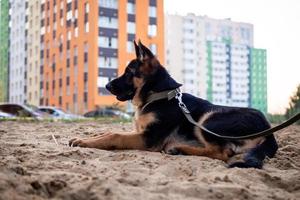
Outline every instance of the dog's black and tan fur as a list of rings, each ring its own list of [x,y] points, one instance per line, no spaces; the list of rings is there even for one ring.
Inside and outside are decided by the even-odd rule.
[[[135,117],[136,129],[134,133],[108,133],[96,137],[84,139],[74,139],[70,140],[70,145],[75,146],[95,148],[111,150],[112,149],[134,149],[154,151],[163,151],[169,154],[179,154],[205,156],[222,160],[228,163],[229,167],[250,167],[261,168],[265,157],[274,157],[278,147],[273,135],[245,140],[228,140],[218,138],[203,131],[189,122],[179,108],[177,100],[173,98],[172,100],[163,99],[153,102],[143,108],[146,103],[146,99],[150,94],[173,89],[180,87],[181,85],[171,78],[164,67],[163,68],[159,62],[149,49],[139,42],[139,46],[134,42],[136,49],[136,58],[129,63],[123,75],[108,83],[106,87],[120,101],[132,100],[133,104],[137,107]],[[228,107],[215,105],[207,101],[188,94],[183,93],[183,101],[191,112],[192,117],[211,131],[228,136],[243,136],[249,134],[258,132],[270,128],[269,123],[261,112],[257,110],[249,108]],[[237,161],[235,157],[240,157],[241,154],[241,159]]]

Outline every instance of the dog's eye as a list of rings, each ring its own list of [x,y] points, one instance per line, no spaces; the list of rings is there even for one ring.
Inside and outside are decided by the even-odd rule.
[[[125,75],[125,79],[127,84],[132,84],[132,80],[134,75],[133,74],[132,72],[126,72]]]
[[[135,69],[131,68],[127,68],[125,71],[125,73],[128,73],[135,74]]]

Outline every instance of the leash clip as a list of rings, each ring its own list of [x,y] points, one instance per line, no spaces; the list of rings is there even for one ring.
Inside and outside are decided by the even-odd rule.
[[[183,103],[182,98],[182,94],[179,89],[176,89],[176,93],[175,98],[176,99],[178,100],[178,104],[181,109],[184,113],[190,114],[190,112],[187,108],[185,104]]]

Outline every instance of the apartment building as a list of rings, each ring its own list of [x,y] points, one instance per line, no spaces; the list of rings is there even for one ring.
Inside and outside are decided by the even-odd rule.
[[[197,16],[189,13],[187,16],[171,15],[166,15],[166,23],[165,30],[166,36],[165,40],[166,46],[166,67],[175,78],[184,84],[183,91],[188,92],[217,104],[232,106],[251,107],[255,107],[267,113],[266,92],[266,51],[253,48],[253,25],[246,23],[234,22],[229,19],[213,19],[206,16]]]
[[[26,27],[28,27],[26,39],[27,39],[27,73],[26,82],[27,88],[26,95],[27,103],[33,105],[38,106],[40,99],[40,93],[39,95],[40,89],[40,30],[41,24],[40,13],[41,15],[40,8],[41,10],[40,0],[29,0],[28,5],[26,9],[26,15],[25,19],[26,23]]]
[[[27,91],[27,82],[26,84],[27,76],[27,36],[26,17],[26,10],[28,6],[28,0],[10,0],[10,12],[9,10],[10,17],[9,24],[10,28],[9,41],[9,96],[9,102],[15,103],[19,103],[21,104],[26,103],[27,99],[26,95]]]
[[[9,56],[9,0],[0,0],[0,51],[0,102],[7,102],[8,100],[8,76]]]
[[[98,106],[109,105],[120,103],[105,88],[106,83],[115,78],[124,71],[126,65],[135,55],[132,40],[139,38],[154,51],[162,62],[164,61],[164,52],[163,33],[164,27],[163,4],[163,0],[79,0],[41,0],[41,35],[40,40],[41,44],[40,59],[40,104],[55,106],[77,113],[83,113]]]
[[[250,71],[250,91],[251,96],[250,97],[251,107],[257,108],[264,112],[265,113],[267,113],[267,80],[266,55],[266,51],[265,49],[261,49],[251,48],[250,51],[250,66],[251,64]]]

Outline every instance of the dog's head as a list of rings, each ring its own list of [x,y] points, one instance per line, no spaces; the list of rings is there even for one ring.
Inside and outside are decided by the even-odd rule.
[[[133,103],[138,105],[142,104],[143,99],[147,97],[147,96],[150,91],[154,92],[158,92],[171,89],[174,89],[181,86],[181,85],[175,82],[169,75],[165,69],[159,62],[152,52],[139,41],[137,45],[135,41],[134,42],[136,54],[136,58],[131,61],[126,68],[124,73],[119,77],[109,82],[106,86],[107,90],[109,90],[119,101],[133,100]]]

